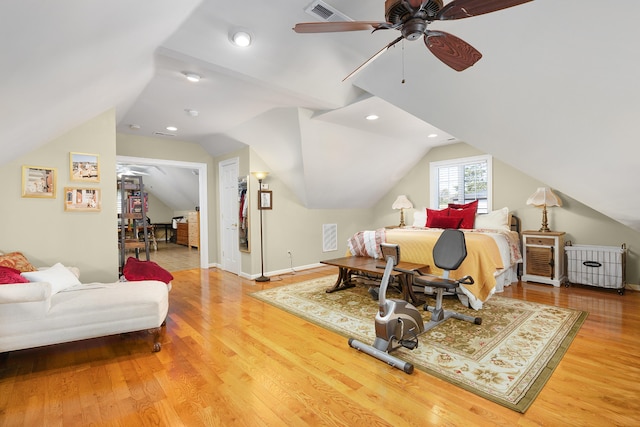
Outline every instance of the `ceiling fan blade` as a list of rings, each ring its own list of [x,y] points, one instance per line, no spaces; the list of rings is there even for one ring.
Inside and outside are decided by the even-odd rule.
[[[445,64],[457,71],[462,71],[473,65],[482,58],[482,54],[466,42],[459,38],[448,33],[440,31],[427,31],[424,37],[425,44],[432,53]]]
[[[313,33],[336,32],[370,30],[374,30],[382,28],[387,28],[390,24],[382,22],[366,21],[347,21],[345,22],[319,22],[299,23],[294,26],[293,30],[297,33]]]
[[[357,68],[348,75],[341,81],[343,82],[349,79],[361,71],[381,55],[387,51],[388,49],[396,44],[404,38],[402,35],[390,43],[388,44]]]
[[[441,9],[436,16],[436,20],[452,20],[466,18],[480,15],[497,11],[522,4],[532,1],[533,0],[488,0],[484,1],[474,0],[453,0]]]

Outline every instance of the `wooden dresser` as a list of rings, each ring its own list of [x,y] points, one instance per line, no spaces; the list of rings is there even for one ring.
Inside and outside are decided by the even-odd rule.
[[[197,248],[199,249],[200,244],[199,233],[199,227],[200,215],[198,211],[195,211],[187,213],[187,222],[177,222],[176,243],[179,244]]]
[[[188,246],[189,242],[188,223],[184,222],[178,222],[177,224],[176,239],[176,243],[179,244]]]
[[[199,249],[200,243],[199,234],[199,230],[200,214],[198,210],[194,212],[189,212],[187,217],[188,219],[187,223],[188,225],[188,247],[194,247]]]

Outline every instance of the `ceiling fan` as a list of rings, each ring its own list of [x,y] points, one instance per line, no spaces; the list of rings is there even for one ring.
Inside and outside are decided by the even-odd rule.
[[[347,80],[369,64],[391,47],[404,39],[412,41],[423,36],[425,45],[437,58],[450,67],[457,71],[462,71],[473,65],[481,58],[482,54],[473,47],[461,39],[451,34],[437,30],[433,31],[426,29],[431,22],[439,20],[452,20],[461,19],[493,12],[525,3],[533,0],[454,0],[443,7],[443,0],[385,0],[385,16],[386,22],[360,21],[299,23],[294,26],[294,31],[298,33],[314,33],[370,30],[374,32],[379,30],[394,29],[401,31],[400,36],[388,44],[350,74],[342,80]]]

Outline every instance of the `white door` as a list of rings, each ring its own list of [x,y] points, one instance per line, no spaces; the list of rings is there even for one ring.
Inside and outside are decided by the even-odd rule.
[[[239,162],[238,158],[227,160],[219,163],[220,193],[220,207],[221,217],[220,221],[222,230],[221,242],[222,248],[222,269],[239,275],[240,270],[240,258],[238,228],[239,217],[238,188]]]

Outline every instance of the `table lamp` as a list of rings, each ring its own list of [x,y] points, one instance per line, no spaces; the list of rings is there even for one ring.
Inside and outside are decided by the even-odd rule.
[[[405,226],[403,210],[413,208],[413,204],[409,201],[405,195],[399,195],[392,205],[392,209],[400,209],[400,222],[399,227],[403,227]]]
[[[552,231],[548,228],[547,213],[547,206],[562,206],[562,201],[552,192],[550,188],[541,187],[536,190],[536,192],[528,198],[526,204],[528,205],[532,205],[543,208],[542,215],[542,227],[537,231],[544,232],[548,232]]]

